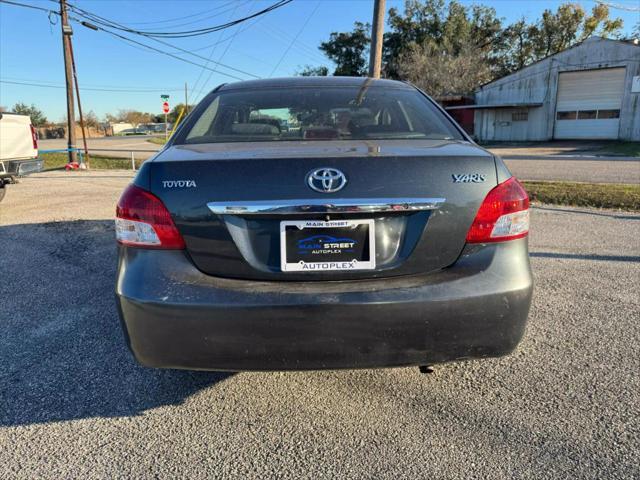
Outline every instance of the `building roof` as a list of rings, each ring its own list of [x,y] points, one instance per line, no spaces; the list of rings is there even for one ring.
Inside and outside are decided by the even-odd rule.
[[[605,41],[633,47],[640,47],[637,43],[628,39],[613,39],[596,36],[591,36],[580,42],[573,45],[566,49],[556,53],[546,56],[511,73],[495,79],[481,85],[480,85],[479,89],[497,82],[499,82],[511,76],[520,74],[523,71],[533,66],[551,59],[557,56],[561,55],[570,50],[581,47],[593,42]]]
[[[539,107],[544,104],[540,102],[526,102],[524,103],[517,103],[497,104],[465,105],[446,107],[445,106],[445,110],[475,109],[488,109],[511,108],[524,108]]]
[[[474,99],[473,94],[443,94],[445,95],[440,95],[433,97],[433,99],[439,102],[453,101],[472,100]]]

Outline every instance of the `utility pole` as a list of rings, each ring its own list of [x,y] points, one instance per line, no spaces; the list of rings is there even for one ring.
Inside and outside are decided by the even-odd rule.
[[[164,115],[165,134],[165,143],[168,139],[168,115],[166,112]]]
[[[189,113],[188,97],[187,90],[187,84],[185,81],[185,115]]]
[[[164,119],[165,131],[165,142],[168,138],[168,113],[170,112],[169,101],[169,96],[168,94],[164,94],[160,96],[162,100],[163,106]]]
[[[68,160],[70,164],[77,165],[76,142],[74,97],[73,92],[73,79],[72,66],[71,49],[70,44],[71,40],[72,30],[68,22],[68,18],[66,0],[60,0],[61,27],[64,59],[65,71],[67,106],[68,150]]]
[[[384,26],[385,0],[374,0],[374,7],[373,16],[370,54],[369,69],[369,77],[376,78],[380,78],[381,67],[382,63],[382,45]]]
[[[78,103],[79,118],[83,140],[84,150],[85,156],[83,160],[83,164],[82,168],[88,168],[89,162],[89,156],[86,135],[85,125],[82,111],[78,81],[75,61],[72,44],[71,38],[69,38],[69,43],[72,65],[72,69],[74,80],[77,101]]]

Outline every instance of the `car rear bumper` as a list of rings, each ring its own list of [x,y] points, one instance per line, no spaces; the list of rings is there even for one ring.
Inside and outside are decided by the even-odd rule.
[[[499,244],[467,247],[458,261],[451,267],[428,275],[359,281],[331,282],[264,282],[223,279],[205,275],[196,269],[183,251],[147,250],[121,247],[116,290],[118,307],[130,348],[140,364],[153,367],[223,370],[288,370],[383,367],[430,364],[464,359],[500,356],[513,351],[523,335],[532,295],[532,280],[526,239]]]
[[[37,159],[9,160],[7,160],[0,162],[0,178],[10,178],[10,177],[27,175],[31,173],[35,173],[41,171],[43,168],[43,160],[35,158]]]

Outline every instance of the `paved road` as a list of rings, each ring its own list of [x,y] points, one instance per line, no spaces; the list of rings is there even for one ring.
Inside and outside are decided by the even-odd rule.
[[[130,152],[134,151],[136,159],[145,160],[151,156],[162,147],[147,140],[152,136],[144,135],[139,136],[127,136],[111,137],[91,138],[87,139],[88,146],[91,153],[114,157],[130,158]],[[67,149],[66,139],[47,139],[39,141],[39,150]],[[82,147],[82,142],[80,138],[77,143],[78,147]]]
[[[525,180],[550,181],[566,181],[596,183],[611,183],[640,184],[640,159],[635,160],[623,159],[616,157],[564,157],[529,156],[523,155],[521,156],[507,156],[503,157],[507,166],[516,177]]]
[[[606,148],[611,143],[601,142],[577,141],[555,141],[524,144],[511,144],[507,143],[486,146],[491,152],[502,157],[509,168],[517,177],[526,180],[551,181],[569,181],[603,183],[617,183],[640,184],[640,157],[625,157],[606,154]]]
[[[640,215],[605,211],[537,207],[533,212],[532,260],[537,286],[526,338],[515,354],[505,358],[440,366],[433,375],[420,375],[416,368],[355,371],[227,374],[152,370],[137,366],[124,345],[113,301],[115,254],[111,216],[120,190],[130,179],[129,172],[80,173],[70,177],[58,172],[33,176],[12,187],[0,209],[0,250],[2,254],[0,353],[0,478],[374,478],[511,479],[515,478],[640,479],[640,321]]]
[[[553,148],[531,147],[490,147],[491,151],[502,156],[511,170],[518,178],[526,180],[555,180],[606,183],[629,183],[640,184],[640,158],[627,158],[611,156],[594,156],[593,151],[576,151],[574,143],[570,149],[555,146],[552,142]],[[130,151],[134,151],[135,158],[145,160],[159,150],[161,146],[147,142],[148,136],[130,136],[88,139],[90,150],[97,154],[130,158]],[[41,149],[67,148],[64,138],[54,140],[40,140]]]

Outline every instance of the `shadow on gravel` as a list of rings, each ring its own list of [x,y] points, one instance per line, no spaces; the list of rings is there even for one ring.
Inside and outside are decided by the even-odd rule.
[[[604,261],[627,262],[636,262],[640,263],[640,256],[628,256],[606,255],[580,254],[561,253],[549,252],[530,252],[529,256],[533,258],[551,258],[564,259],[585,260]]]
[[[0,426],[23,425],[96,417],[133,416],[159,406],[179,404],[195,393],[228,378],[231,374],[148,369],[138,365],[126,347],[114,301],[116,254],[112,221],[74,221],[26,225],[0,226],[0,298],[3,304],[0,313]]]

